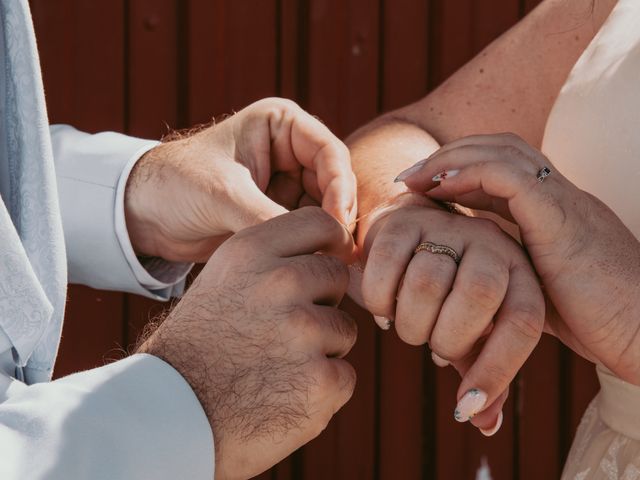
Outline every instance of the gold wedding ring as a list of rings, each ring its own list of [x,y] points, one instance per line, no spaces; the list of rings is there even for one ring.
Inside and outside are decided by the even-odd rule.
[[[461,260],[461,256],[452,248],[448,246],[444,245],[440,245],[430,242],[422,242],[415,248],[414,253],[415,254],[422,251],[426,251],[430,253],[448,256],[453,259],[457,266]]]

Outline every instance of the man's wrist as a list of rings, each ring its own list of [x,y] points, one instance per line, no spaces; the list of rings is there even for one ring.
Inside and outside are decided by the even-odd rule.
[[[155,228],[153,220],[153,212],[150,207],[153,202],[149,202],[148,191],[149,183],[153,181],[154,174],[153,170],[158,158],[158,149],[164,145],[159,145],[146,152],[134,165],[129,176],[125,189],[124,207],[126,224],[131,244],[136,255],[149,256],[156,256],[158,248],[149,241],[156,237],[147,233]]]

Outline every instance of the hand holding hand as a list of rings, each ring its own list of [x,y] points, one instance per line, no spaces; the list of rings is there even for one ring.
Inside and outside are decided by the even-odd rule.
[[[519,224],[522,238],[551,302],[546,328],[578,353],[607,367],[624,380],[640,385],[640,243],[614,213],[595,197],[579,189],[557,171],[545,156],[514,134],[472,136],[461,139],[443,147],[429,158],[398,176],[410,189],[427,193],[430,197],[457,202],[471,208],[495,212]],[[545,166],[551,172],[547,178],[537,179]]]
[[[353,248],[351,235],[340,223],[318,208],[306,208],[279,217],[235,235],[214,254],[183,299],[140,350],[160,357],[177,369],[192,386],[210,421],[216,446],[216,479],[239,479],[252,477],[265,470],[319,434],[334,414],[351,396],[355,382],[355,371],[342,357],[348,353],[356,339],[356,325],[348,315],[336,308],[345,293],[349,279],[346,265],[335,257],[347,257]],[[327,254],[313,253],[320,250]]]
[[[343,224],[350,224],[356,216],[356,188],[347,147],[319,121],[288,100],[272,98],[258,101],[223,121],[186,138],[165,143],[148,152],[134,168],[128,183],[125,208],[129,233],[136,252],[175,261],[205,261],[228,235],[301,206],[320,205]]]
[[[375,315],[393,320],[399,337],[412,345],[429,344],[437,362],[444,360],[452,363],[463,377],[458,392],[457,421],[466,421],[474,417],[472,421],[486,436],[495,433],[500,426],[502,407],[507,398],[509,385],[538,342],[543,329],[544,301],[535,274],[521,247],[492,221],[451,214],[438,208],[418,194],[410,199],[404,197],[399,206],[372,221],[364,240],[366,260],[362,283],[362,295],[365,306]],[[462,258],[458,266],[450,255],[415,250],[423,241],[451,248]]]

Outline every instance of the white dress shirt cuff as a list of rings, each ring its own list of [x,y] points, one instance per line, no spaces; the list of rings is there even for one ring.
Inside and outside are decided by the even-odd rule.
[[[146,145],[132,155],[120,176],[116,191],[115,216],[115,227],[118,240],[126,258],[135,276],[142,286],[150,290],[166,289],[184,281],[187,275],[193,267],[194,263],[170,262],[158,257],[146,257],[142,259],[135,254],[126,225],[125,206],[125,196],[127,181],[138,160],[148,151],[159,144],[155,142]]]
[[[27,386],[15,380],[7,384],[7,377],[1,377],[0,388],[0,440],[3,450],[0,465],[0,478],[9,480],[26,478],[47,480],[90,478],[94,480],[137,478],[164,480],[183,478],[198,480],[212,480],[214,475],[214,441],[209,421],[192,389],[183,377],[167,363],[151,355],[138,354],[106,366],[68,376],[52,382]]]
[[[161,300],[181,294],[184,286],[184,280],[192,264],[166,262],[160,259],[146,259],[144,265],[136,258],[126,227],[124,204],[126,183],[135,164],[144,154],[159,143],[111,132],[88,134],[65,125],[53,125],[51,129],[54,156],[67,254],[70,282],[79,283],[100,289],[125,291]]]

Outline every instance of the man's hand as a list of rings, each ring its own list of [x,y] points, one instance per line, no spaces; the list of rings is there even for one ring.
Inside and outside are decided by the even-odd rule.
[[[351,169],[349,150],[324,125],[291,101],[280,99],[265,99],[255,103],[223,121],[189,137],[160,145],[146,154],[134,168],[127,186],[125,209],[129,233],[136,252],[175,261],[205,261],[228,235],[301,206],[318,205],[346,225],[354,220],[356,213],[356,183]]]
[[[342,357],[348,353],[356,339],[356,325],[348,315],[336,308],[345,293],[349,280],[347,266],[335,257],[348,257],[353,247],[351,235],[341,224],[319,208],[306,208],[276,218],[256,227],[246,229],[225,242],[210,260],[180,303],[140,350],[160,357],[177,369],[192,386],[210,421],[216,441],[216,479],[242,479],[259,474],[319,434],[333,415],[351,396],[355,382],[355,371]]]

